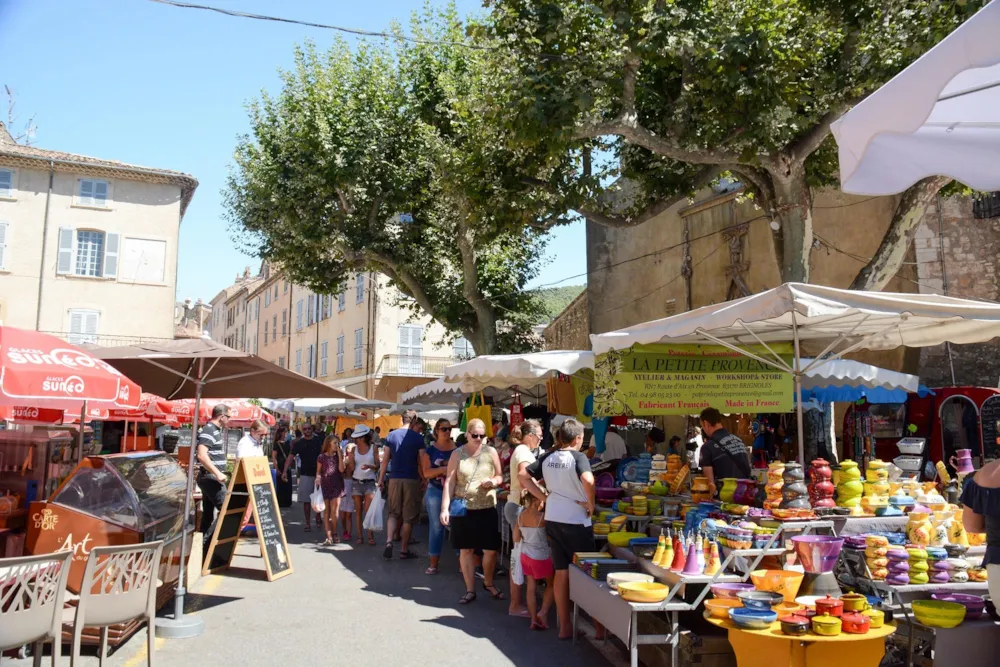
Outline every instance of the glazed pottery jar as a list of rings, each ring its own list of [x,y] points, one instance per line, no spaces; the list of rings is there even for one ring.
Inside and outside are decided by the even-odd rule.
[[[782,632],[787,635],[796,636],[802,636],[807,634],[811,626],[811,622],[809,618],[799,615],[786,615],[778,618],[781,624]]]
[[[962,520],[960,519],[953,519],[949,526],[948,542],[951,544],[960,546],[966,548],[970,546],[968,538]]]
[[[711,499],[711,492],[707,477],[701,476],[696,476],[692,483],[691,491],[692,501],[695,503],[707,501]]]
[[[884,611],[870,607],[862,613],[869,618],[870,626],[871,629],[877,629],[882,627],[884,623]]]
[[[840,600],[843,604],[844,612],[860,612],[864,610],[868,604],[866,596],[856,593],[848,593],[841,596]]]
[[[785,469],[783,475],[784,484],[782,490],[782,495],[783,499],[780,505],[781,509],[810,509],[811,507],[808,498],[808,489],[804,481],[804,473],[801,464],[790,462],[785,464]]]
[[[841,618],[822,613],[813,617],[812,622],[813,631],[817,634],[823,636],[838,636],[841,632]]]
[[[948,543],[954,516],[953,512],[945,510],[946,511],[938,511],[934,512],[933,525],[930,543],[932,546],[941,547]]]
[[[949,461],[958,474],[969,474],[975,471],[971,459],[972,449],[961,449],[956,451],[956,456],[949,457]]]
[[[682,464],[680,455],[672,454],[667,456],[667,471],[676,474],[680,469]]]
[[[859,612],[859,611],[842,614],[842,629],[844,633],[853,634],[865,634],[869,631],[870,623],[870,618]]]
[[[825,614],[836,617],[840,617],[843,614],[844,604],[840,599],[828,595],[823,598],[818,598],[815,602],[815,607],[817,614]]]
[[[719,497],[723,502],[732,503],[737,486],[737,478],[724,478],[722,487],[719,491]]]
[[[856,461],[850,460],[844,460],[840,464],[839,482],[856,481],[860,481],[861,477],[860,470]]]
[[[753,479],[737,479],[737,487],[733,495],[733,501],[738,504],[745,505],[753,505],[756,499],[757,489],[757,480]]]
[[[829,462],[823,459],[815,459],[812,463],[810,470],[810,476],[811,482],[809,486],[810,498],[813,507],[824,508],[834,507],[836,504],[833,499],[835,488],[831,480],[832,474],[830,467]]]
[[[784,462],[780,461],[775,461],[769,464],[767,474],[769,483],[783,481]]]
[[[888,482],[888,463],[878,459],[874,459],[869,461],[866,472],[866,479],[871,482]]]
[[[933,530],[933,526],[930,520],[930,514],[926,512],[920,512],[914,511],[909,514],[909,518],[906,528],[906,537],[909,543],[918,546],[926,546],[930,544]]]

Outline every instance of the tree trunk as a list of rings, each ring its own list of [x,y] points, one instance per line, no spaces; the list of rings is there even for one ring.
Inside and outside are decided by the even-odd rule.
[[[475,239],[473,231],[463,223],[458,230],[456,241],[462,257],[463,293],[472,307],[477,319],[478,329],[477,335],[481,336],[481,346],[474,340],[473,345],[477,354],[489,354],[494,352],[497,347],[496,327],[497,323],[496,310],[492,303],[483,295],[479,287],[478,270],[476,264]],[[480,353],[480,349],[489,351]]]
[[[859,272],[852,283],[849,289],[858,290],[881,291],[896,274],[902,264],[917,228],[940,190],[953,179],[943,176],[936,176],[923,179],[906,190],[896,207],[893,218],[875,255]]]
[[[793,167],[789,175],[781,177],[772,176],[774,191],[774,207],[780,226],[781,239],[780,266],[782,282],[797,282],[808,283],[810,278],[810,260],[813,238],[812,199],[811,190],[805,179],[805,168],[800,165]]]

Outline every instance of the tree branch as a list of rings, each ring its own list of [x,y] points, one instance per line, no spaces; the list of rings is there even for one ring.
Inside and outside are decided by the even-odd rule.
[[[847,102],[835,106],[829,111],[810,129],[789,143],[783,151],[792,162],[803,163],[813,153],[817,150],[830,133],[830,125],[851,106]]]
[[[458,224],[456,243],[462,258],[463,294],[475,312],[478,323],[478,328],[482,337],[483,349],[475,348],[478,354],[492,354],[497,348],[496,312],[494,307],[482,293],[479,286],[478,268],[476,264],[475,241],[474,233],[465,220],[461,219]]]
[[[590,221],[603,226],[613,228],[629,228],[639,226],[666,211],[679,202],[689,198],[688,193],[681,193],[654,201],[642,210],[634,214],[616,215],[586,206],[579,206],[574,209]],[[696,191],[706,186],[717,178],[722,168],[716,165],[710,165],[699,171],[692,179],[692,191]]]
[[[701,164],[744,163],[740,155],[721,150],[704,149],[692,150],[681,148],[676,141],[658,135],[639,124],[636,118],[629,118],[623,114],[614,120],[605,122],[587,122],[575,128],[573,136],[579,139],[594,139],[604,136],[613,135],[620,136],[633,144],[644,148],[659,156],[691,164]]]
[[[881,291],[896,274],[902,265],[906,253],[911,243],[917,227],[923,219],[929,206],[934,202],[939,191],[950,182],[951,178],[943,176],[936,176],[923,179],[906,190],[898,203],[892,220],[875,255],[859,272],[849,288],[856,290]]]

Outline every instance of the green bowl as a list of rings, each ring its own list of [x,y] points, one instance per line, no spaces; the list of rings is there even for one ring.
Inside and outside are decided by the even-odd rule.
[[[924,625],[931,627],[948,629],[956,627],[963,622],[967,610],[965,606],[959,603],[934,600],[917,600],[912,603],[912,610],[918,621]]]

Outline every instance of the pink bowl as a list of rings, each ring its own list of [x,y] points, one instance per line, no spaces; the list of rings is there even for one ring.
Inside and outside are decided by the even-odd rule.
[[[817,574],[833,572],[844,544],[844,538],[821,535],[792,536],[792,541],[799,560],[807,573]]]

